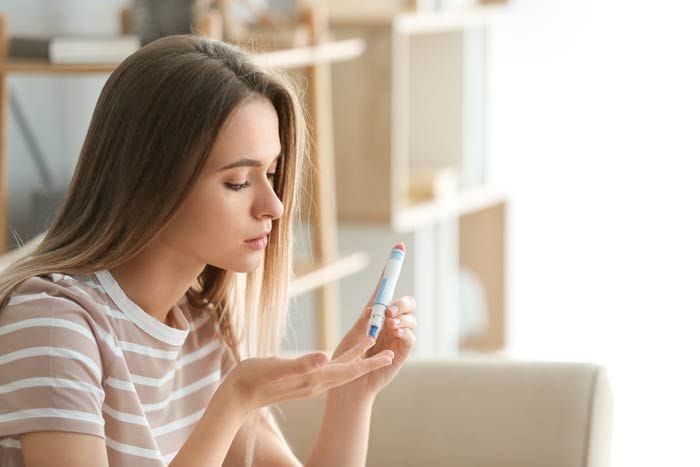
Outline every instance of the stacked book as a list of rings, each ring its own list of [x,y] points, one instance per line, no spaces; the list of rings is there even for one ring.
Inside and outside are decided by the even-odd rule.
[[[10,37],[8,54],[10,58],[19,59],[47,60],[52,63],[63,64],[93,64],[118,63],[140,48],[141,44],[138,35],[117,35],[115,36],[64,36],[42,37]]]

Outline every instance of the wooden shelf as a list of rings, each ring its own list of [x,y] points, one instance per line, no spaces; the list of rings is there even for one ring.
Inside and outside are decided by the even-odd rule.
[[[363,39],[348,37],[343,40],[330,40],[325,9],[320,5],[302,9],[303,22],[308,29],[310,45],[276,50],[261,50],[252,53],[253,60],[261,66],[282,69],[301,69],[306,91],[304,97],[309,119],[309,132],[312,138],[310,146],[310,158],[315,171],[311,178],[315,195],[314,242],[312,254],[320,264],[295,267],[295,277],[291,285],[291,294],[296,295],[314,290],[317,294],[318,347],[325,350],[331,350],[338,341],[339,307],[334,283],[340,279],[361,270],[369,264],[369,255],[362,251],[337,258],[337,220],[334,197],[335,193],[331,85],[330,64],[338,62],[347,62],[365,53],[366,43]],[[5,170],[7,155],[6,133],[7,117],[8,78],[12,73],[25,74],[72,74],[111,73],[120,63],[90,64],[58,64],[40,60],[25,60],[6,57],[8,41],[6,16],[0,13],[0,253],[4,252],[7,209]],[[202,33],[216,39],[214,21],[209,21],[209,34],[197,28]],[[121,14],[122,33],[126,33],[125,29],[127,10]],[[10,262],[17,254],[5,258]]]
[[[487,127],[489,27],[505,9],[501,6],[480,6],[447,13],[403,13],[393,16],[332,15],[333,35],[337,38],[363,38],[368,44],[366,53],[357,60],[339,65],[333,84],[333,103],[340,111],[335,114],[337,203],[339,221],[354,228],[365,225],[382,239],[386,232],[401,234],[411,243],[413,274],[407,280],[416,299],[427,312],[420,317],[427,324],[417,330],[417,352],[422,355],[455,351],[461,346],[459,332],[454,326],[466,304],[460,297],[461,271],[469,271],[482,288],[488,324],[484,330],[470,337],[467,347],[490,350],[500,348],[505,340],[505,314],[507,197],[490,185],[487,176]],[[409,198],[410,193],[421,193],[421,179],[426,193],[435,193],[452,185],[453,191],[427,198]],[[455,176],[445,184],[439,182],[441,169]]]
[[[319,64],[349,60],[356,58],[363,54],[366,46],[365,41],[356,38],[324,43],[314,46],[300,47],[276,51],[266,52],[255,54],[255,57],[261,65],[282,68],[296,68]]]
[[[493,20],[498,18],[503,12],[503,6],[481,6],[466,8],[460,11],[454,11],[430,13],[408,13],[397,15],[393,20],[393,26],[397,31],[405,33],[409,32],[414,34],[419,33],[441,33],[452,30],[461,30],[471,27],[477,27],[489,25]]]
[[[341,257],[326,264],[320,264],[302,263],[295,267],[295,276],[291,285],[290,296],[297,296],[338,280],[362,270],[369,264],[370,259],[368,254],[364,252],[356,252]]]
[[[0,63],[0,71],[6,73],[47,73],[51,74],[62,73],[108,73],[112,71],[116,68],[117,64],[57,64],[44,61],[19,59],[11,59]]]
[[[501,203],[505,202],[506,198],[503,194],[487,186],[479,186],[455,194],[402,207],[396,210],[391,221],[392,227],[400,232],[407,232],[436,222],[440,220],[452,217],[459,217],[480,211]]]
[[[331,11],[330,22],[333,27],[342,26],[387,26],[392,24],[403,30],[431,32],[435,31],[442,32],[450,28],[462,28],[466,26],[475,26],[488,25],[504,11],[504,5],[492,5],[488,6],[480,6],[466,7],[460,10],[436,12],[419,12],[409,9],[402,11],[389,11],[363,12],[359,11],[347,12],[335,12]]]
[[[261,64],[265,66],[281,68],[297,68],[326,63],[348,60],[361,56],[365,49],[365,42],[360,39],[348,39],[339,41],[328,42],[315,46],[300,47],[254,54],[255,59]],[[0,63],[0,73],[39,73],[62,74],[68,73],[72,74],[89,73],[109,73],[117,67],[119,63],[103,64],[58,64],[35,60],[10,59]]]

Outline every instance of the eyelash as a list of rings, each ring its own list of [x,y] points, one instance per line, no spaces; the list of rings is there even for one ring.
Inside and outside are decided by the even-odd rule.
[[[234,184],[226,182],[224,182],[224,185],[229,189],[233,191],[237,192],[241,190],[250,186],[249,182],[247,181],[242,184]],[[267,173],[267,175],[268,179],[272,181],[273,180],[276,173]]]

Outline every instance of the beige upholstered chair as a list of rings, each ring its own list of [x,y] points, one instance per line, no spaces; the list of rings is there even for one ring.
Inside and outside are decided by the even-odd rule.
[[[409,360],[394,380],[379,396],[374,405],[367,462],[368,467],[600,467],[609,465],[610,452],[612,395],[604,369],[594,364],[529,362],[511,360],[500,357],[461,357],[453,359],[425,360]],[[305,460],[315,440],[320,425],[325,395],[312,399],[288,401],[280,405],[285,416],[279,422],[298,458]]]

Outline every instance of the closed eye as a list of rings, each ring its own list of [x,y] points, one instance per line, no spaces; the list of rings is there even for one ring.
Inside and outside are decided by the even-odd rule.
[[[241,190],[250,186],[250,182],[246,181],[242,184],[235,184],[227,182],[224,182],[224,185],[229,189],[237,192]],[[268,180],[273,181],[276,174],[276,173],[266,173]]]

